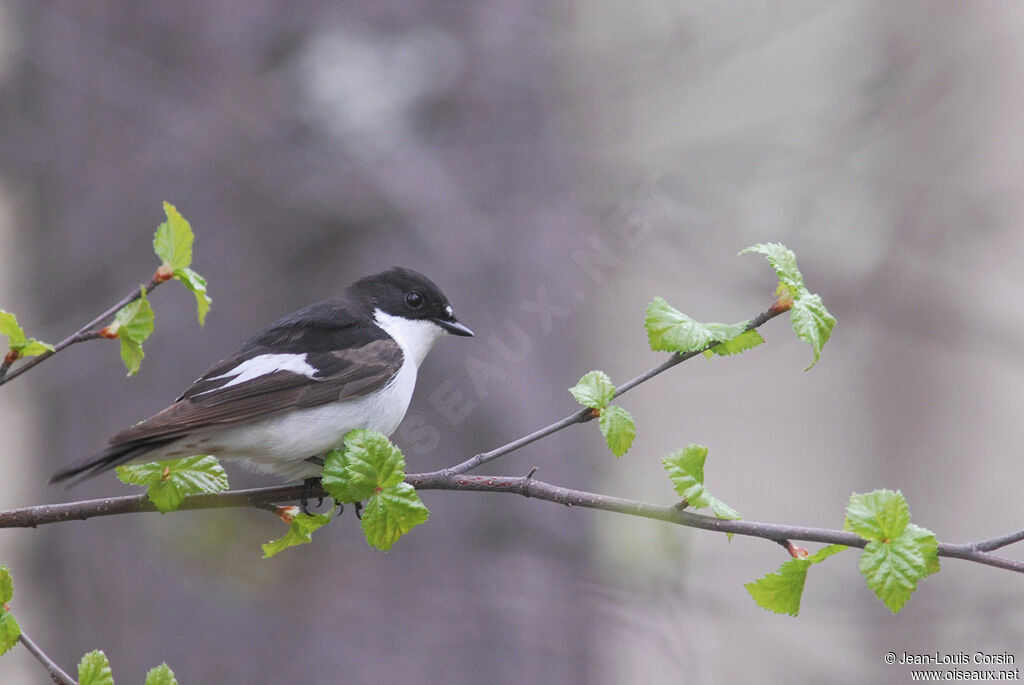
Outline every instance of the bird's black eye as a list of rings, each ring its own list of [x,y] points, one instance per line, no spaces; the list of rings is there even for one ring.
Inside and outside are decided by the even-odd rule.
[[[416,291],[410,291],[405,296],[405,301],[408,306],[413,309],[418,309],[422,307],[424,303],[424,298],[422,294]]]

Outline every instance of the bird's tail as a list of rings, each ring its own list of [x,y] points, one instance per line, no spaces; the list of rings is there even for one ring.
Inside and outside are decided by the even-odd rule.
[[[54,484],[74,479],[67,486],[68,488],[108,470],[127,463],[173,440],[162,440],[160,441],[130,442],[111,445],[105,449],[97,453],[81,459],[60,470],[51,477],[49,483]]]

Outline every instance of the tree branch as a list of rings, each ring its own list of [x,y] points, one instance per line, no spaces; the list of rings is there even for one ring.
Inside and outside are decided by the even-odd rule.
[[[487,452],[478,454],[444,471],[451,474],[459,474],[467,472],[573,425],[587,422],[595,418],[590,408],[584,408],[544,428]],[[619,397],[638,385],[687,360],[702,354],[719,343],[714,343],[701,350],[689,352],[684,354],[672,353],[667,360],[646,372],[624,383],[616,389],[614,397]],[[772,319],[789,310],[789,305],[776,300],[770,308],[750,320],[744,328],[744,332],[757,328]]]
[[[54,345],[54,350],[45,352],[34,357],[24,359],[24,363],[20,364],[13,372],[7,373],[10,363],[0,368],[0,386],[17,377],[72,345],[99,337],[97,327],[125,306],[140,298],[145,287],[147,294],[167,279],[161,278],[155,274],[149,283],[145,286],[141,286],[63,340]]]
[[[64,671],[53,661],[22,631],[19,637],[19,639],[26,648],[46,669],[51,679],[58,685],[77,685],[76,680],[74,679]]]
[[[582,507],[653,519],[692,528],[766,539],[788,547],[787,541],[796,540],[863,548],[867,541],[851,532],[838,530],[737,520],[726,520],[687,511],[676,505],[660,505],[561,487],[534,479],[531,474],[525,477],[483,476],[453,473],[443,470],[429,473],[407,475],[405,480],[419,490],[472,491],[515,494],[573,507]],[[22,528],[72,520],[84,520],[93,517],[156,511],[155,506],[143,495],[34,506],[0,512],[0,528]],[[181,510],[241,507],[268,509],[270,504],[299,501],[304,485],[297,484],[188,496],[182,503]],[[989,551],[1024,539],[1024,530],[988,541],[963,544],[938,543],[938,556],[959,559],[1024,573],[1024,562],[993,555]],[[308,494],[314,498],[326,493],[318,485]]]

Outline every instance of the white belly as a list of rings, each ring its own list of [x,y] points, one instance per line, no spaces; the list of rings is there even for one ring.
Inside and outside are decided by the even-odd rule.
[[[407,359],[392,381],[382,389],[367,396],[304,409],[298,409],[252,422],[183,438],[145,455],[142,461],[155,461],[180,458],[194,454],[212,454],[222,459],[247,460],[258,470],[270,472],[292,479],[320,476],[321,466],[305,461],[310,457],[321,457],[331,449],[342,446],[345,434],[354,429],[375,430],[389,436],[395,431],[403,419],[411,399],[417,376],[417,364]]]

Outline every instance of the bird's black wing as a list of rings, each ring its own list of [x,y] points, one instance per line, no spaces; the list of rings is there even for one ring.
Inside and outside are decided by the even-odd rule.
[[[305,327],[299,331],[269,331],[252,340],[236,353],[219,363],[198,379],[172,405],[150,418],[114,436],[110,444],[171,439],[202,429],[241,423],[269,415],[362,396],[384,387],[397,374],[403,363],[403,354],[398,344],[378,327],[362,325],[339,327],[327,328]]]

